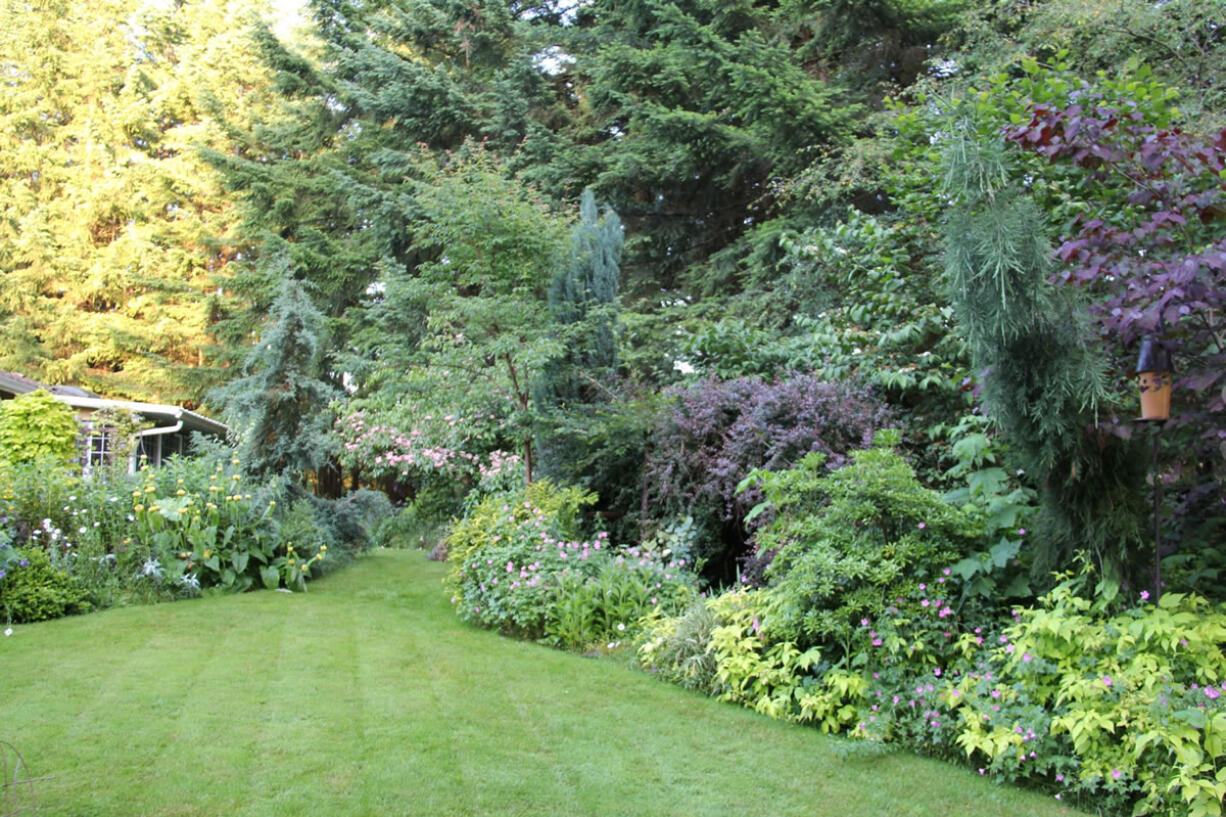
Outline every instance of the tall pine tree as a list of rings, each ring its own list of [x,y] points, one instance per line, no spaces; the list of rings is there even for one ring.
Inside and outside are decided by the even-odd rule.
[[[258,117],[267,101],[267,82],[245,35],[260,6],[247,0],[190,0],[163,11],[116,0],[82,3],[53,0],[34,4],[4,3],[0,8],[0,61],[6,69],[0,88],[0,368],[16,369],[48,382],[77,382],[112,395],[165,400],[198,400],[208,384],[197,377],[210,352],[211,299],[236,251],[229,242],[234,213],[215,175],[199,158],[200,146],[227,149],[226,122]]]

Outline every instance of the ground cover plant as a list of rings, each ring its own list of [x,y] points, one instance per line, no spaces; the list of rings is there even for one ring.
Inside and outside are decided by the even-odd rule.
[[[613,660],[597,661],[510,639],[458,622],[439,586],[447,566],[426,562],[419,553],[380,551],[316,582],[308,595],[259,592],[191,600],[173,605],[125,608],[33,625],[17,625],[0,643],[0,721],[36,772],[54,777],[40,788],[41,813],[53,817],[88,814],[274,815],[575,815],[862,815],[1044,817],[1071,813],[1054,799],[990,783],[973,773],[903,753],[848,754],[846,743],[662,684]]]

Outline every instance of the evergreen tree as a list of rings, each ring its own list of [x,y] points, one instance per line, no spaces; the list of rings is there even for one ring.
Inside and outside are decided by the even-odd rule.
[[[621,258],[624,238],[621,221],[611,209],[600,215],[592,192],[585,189],[580,201],[580,220],[572,232],[567,265],[555,274],[548,295],[550,316],[566,351],[564,358],[553,365],[547,379],[550,404],[557,406],[591,401],[599,389],[599,381],[606,380],[614,373],[617,358],[615,330]]]
[[[572,233],[567,263],[553,277],[548,297],[551,326],[564,352],[546,366],[534,387],[533,399],[544,420],[538,436],[543,474],[574,480],[576,462],[581,456],[581,445],[575,434],[566,432],[567,420],[591,422],[593,404],[609,403],[617,396],[614,390],[617,358],[616,319],[623,236],[621,221],[611,209],[600,215],[593,192],[585,190],[580,199],[580,218]]]
[[[1016,187],[1005,147],[997,141],[983,142],[963,133],[950,138],[945,157],[946,190],[956,203],[947,223],[947,272],[952,300],[976,370],[983,371],[981,400],[985,411],[1005,435],[1018,465],[1041,492],[1040,524],[1034,534],[1033,571],[1043,579],[1054,569],[1071,569],[1074,555],[1084,553],[1115,583],[1137,568],[1145,529],[1142,521],[1144,460],[1133,443],[1108,434],[1097,421],[1110,408],[1111,396],[1106,386],[1103,358],[1086,323],[1084,310],[1067,289],[1057,290],[1046,281],[1051,252],[1045,221],[1033,201]]]
[[[245,0],[191,0],[164,11],[115,0],[81,3],[52,0],[36,4],[4,3],[0,8],[0,61],[5,67],[5,82],[0,85],[0,341],[0,367],[16,369],[49,382],[78,382],[109,394],[163,400],[198,400],[206,385],[196,377],[211,347],[209,294],[224,283],[235,249],[228,241],[233,214],[215,175],[198,158],[202,144],[222,149],[229,143],[222,120],[258,116],[266,99],[264,77],[243,35],[258,7]]]
[[[326,340],[323,315],[313,304],[303,284],[290,276],[284,258],[280,259],[283,277],[268,316],[265,331],[249,352],[240,376],[214,393],[224,407],[227,419],[237,431],[245,469],[256,475],[284,473],[296,478],[307,470],[317,470],[327,462],[334,442],[330,434],[333,419],[329,404],[339,396],[336,390],[320,378]]]

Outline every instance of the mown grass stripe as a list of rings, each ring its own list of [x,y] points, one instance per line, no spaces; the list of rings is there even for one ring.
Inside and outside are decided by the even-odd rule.
[[[439,581],[446,569],[411,553],[377,552],[295,596],[266,592],[123,610],[23,627],[0,643],[0,738],[17,743],[37,772],[57,777],[42,790],[43,814],[51,817],[212,815],[391,815],[413,817],[557,816],[805,817],[875,815],[1033,817],[1069,813],[1051,798],[992,784],[965,769],[902,754],[842,756],[839,741],[657,682],[622,661],[586,659],[474,629],[455,619]]]

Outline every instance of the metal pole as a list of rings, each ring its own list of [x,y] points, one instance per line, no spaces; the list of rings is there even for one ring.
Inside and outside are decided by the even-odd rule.
[[[1154,422],[1155,430],[1154,437],[1152,471],[1153,477],[1153,500],[1154,544],[1155,549],[1154,562],[1154,600],[1156,604],[1160,599],[1162,586],[1160,559],[1160,496],[1161,488],[1159,468],[1159,443],[1162,424]]]

